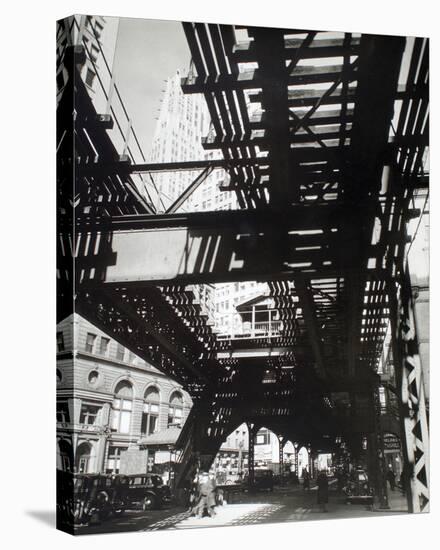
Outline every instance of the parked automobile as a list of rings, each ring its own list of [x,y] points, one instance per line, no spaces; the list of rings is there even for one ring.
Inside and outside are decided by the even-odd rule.
[[[254,480],[252,485],[250,485],[250,481],[247,473],[244,483],[254,490],[266,490],[273,491],[274,483],[274,475],[272,470],[268,469],[254,469]]]
[[[365,470],[359,469],[353,471],[350,475],[346,485],[342,490],[346,497],[346,503],[351,504],[365,504],[371,506],[373,506],[374,494],[369,482],[368,476]]]
[[[63,525],[70,526],[74,521],[74,513],[73,484],[73,472],[57,469],[56,487],[57,495],[56,503],[57,523],[59,525]]]
[[[118,476],[122,478],[124,495],[127,508],[133,508],[141,506],[143,510],[148,510],[161,507],[165,504],[170,503],[172,497],[170,487],[164,484],[161,476],[157,474],[148,474]]]
[[[105,520],[111,515],[118,515],[123,513],[126,507],[126,501],[123,486],[116,476],[101,474],[73,474],[73,501],[71,513],[74,523],[86,523],[96,514],[99,520]]]

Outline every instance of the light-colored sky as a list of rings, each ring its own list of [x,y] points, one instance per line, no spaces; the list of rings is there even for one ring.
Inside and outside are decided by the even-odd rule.
[[[185,37],[181,22],[127,18],[120,18],[113,69],[120,92],[132,121],[145,155],[149,153],[156,122],[155,118],[159,109],[161,93],[165,85],[164,80],[173,75],[177,69],[188,70],[190,61],[190,52]]]

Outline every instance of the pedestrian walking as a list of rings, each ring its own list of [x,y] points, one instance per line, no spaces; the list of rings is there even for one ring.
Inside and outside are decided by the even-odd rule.
[[[347,477],[344,471],[342,470],[338,470],[337,475],[337,489],[340,494],[342,494],[345,487],[347,483]]]
[[[387,479],[390,485],[391,492],[392,491],[394,491],[395,487],[395,475],[394,471],[390,468],[387,473]]]
[[[324,471],[320,471],[317,477],[317,502],[320,507],[322,512],[327,512],[328,494],[328,479],[326,474]]]
[[[214,479],[210,477],[208,472],[203,472],[198,476],[197,489],[196,504],[194,508],[197,517],[202,518],[205,512],[211,517],[217,514],[214,509],[216,504],[215,499],[215,493],[216,485]]]
[[[302,472],[303,484],[303,490],[305,491],[310,489],[310,478],[309,473],[306,468],[303,468]]]

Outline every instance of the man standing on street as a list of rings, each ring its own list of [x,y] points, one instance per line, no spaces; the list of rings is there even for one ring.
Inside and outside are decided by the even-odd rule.
[[[208,472],[202,472],[199,476],[197,486],[197,495],[198,501],[196,507],[196,516],[202,519],[205,509],[211,518],[216,514],[214,509],[215,505],[215,489],[216,487],[214,479],[211,479]]]
[[[322,512],[327,512],[328,494],[328,479],[326,473],[322,471],[318,473],[317,482],[317,502],[320,506]]]

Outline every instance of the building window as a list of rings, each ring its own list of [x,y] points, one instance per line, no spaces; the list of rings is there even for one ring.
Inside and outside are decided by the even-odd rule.
[[[116,386],[115,397],[113,402],[112,421],[112,429],[120,433],[129,433],[130,429],[132,409],[133,392],[132,385],[127,381],[122,381]]]
[[[57,384],[60,384],[62,381],[62,373],[60,369],[56,369]]]
[[[124,346],[123,346],[120,344],[118,344],[117,347],[116,356],[117,360],[122,361],[124,360],[125,350]]]
[[[155,387],[151,387],[146,390],[144,398],[144,408],[142,417],[141,432],[142,435],[148,435],[152,434],[156,432],[158,428],[159,410],[159,403],[160,399],[158,389]]]
[[[65,351],[64,337],[63,332],[57,332],[57,350],[58,352],[62,352]]]
[[[270,431],[264,428],[257,433],[255,444],[258,445],[265,445],[270,444]]]
[[[96,385],[99,379],[99,374],[97,370],[92,370],[89,374],[88,376],[88,380],[89,384],[94,385]]]
[[[101,337],[100,339],[100,343],[99,352],[101,355],[107,355],[110,339],[105,337]]]
[[[183,398],[181,393],[176,391],[171,395],[170,402],[168,417],[168,427],[173,426],[181,426],[183,417]]]
[[[129,352],[128,357],[128,361],[129,363],[133,363],[135,361],[136,357],[136,355],[130,351]]]
[[[94,343],[96,338],[96,334],[91,333],[87,333],[86,339],[85,350],[85,351],[89,353],[93,353]]]
[[[64,423],[69,423],[70,419],[69,414],[68,402],[57,402],[56,410],[57,422]]]
[[[87,442],[83,442],[78,446],[76,454],[76,471],[79,473],[89,473],[91,454],[92,450],[91,445]]]
[[[71,443],[65,440],[60,440],[58,445],[59,449],[61,470],[70,472],[72,468],[73,462],[73,453]]]
[[[95,425],[98,414],[101,407],[87,404],[82,404],[80,415],[80,423],[87,425]]]
[[[115,473],[115,474],[119,473],[120,467],[120,458],[121,452],[126,451],[129,447],[121,447],[109,446],[108,457],[107,462],[106,473]]]

